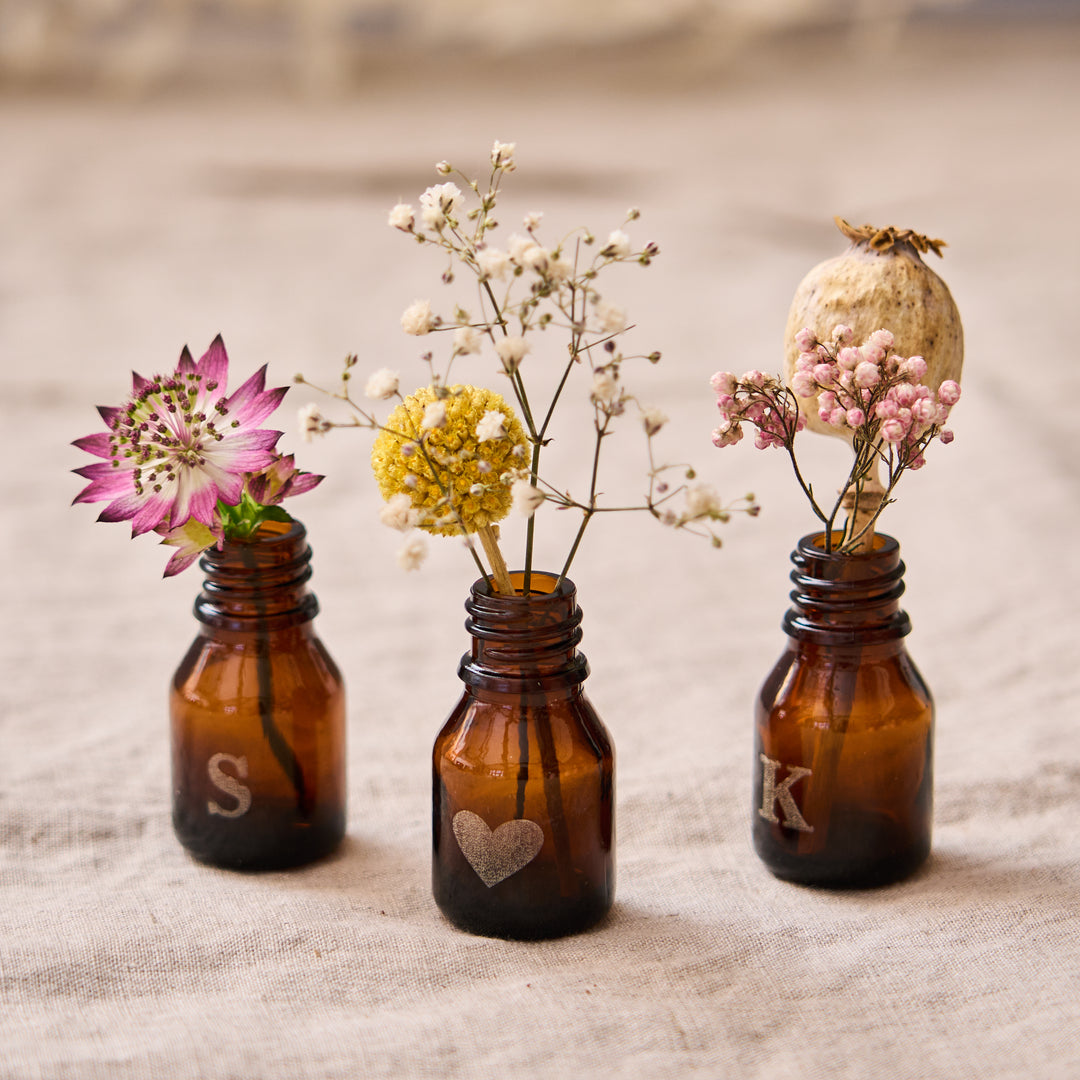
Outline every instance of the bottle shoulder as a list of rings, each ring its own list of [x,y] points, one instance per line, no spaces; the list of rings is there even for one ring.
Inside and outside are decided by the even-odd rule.
[[[579,687],[560,695],[478,694],[468,687],[448,717],[436,739],[434,750],[436,759],[448,759],[461,766],[501,764],[512,765],[521,760],[539,760],[539,742],[550,736],[561,768],[576,762],[586,764],[613,756],[612,741],[606,727],[587,697]]]

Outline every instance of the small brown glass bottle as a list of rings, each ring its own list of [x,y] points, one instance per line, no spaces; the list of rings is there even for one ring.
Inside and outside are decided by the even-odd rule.
[[[589,668],[577,648],[582,636],[574,584],[533,571],[529,596],[522,595],[523,574],[512,574],[515,595],[496,594],[485,579],[474,584],[466,607],[472,646],[458,668],[466,690],[436,740],[433,755],[433,892],[439,908],[458,927],[478,934],[523,939],[560,936],[589,928],[609,910],[614,898],[614,758],[610,737],[582,690]]]
[[[312,628],[318,602],[309,589],[311,550],[300,522],[264,522],[249,541],[228,540],[221,550],[210,549],[199,562],[207,577],[193,610],[202,627],[173,678],[170,699],[172,737],[173,825],[179,840],[196,859],[218,866],[242,869],[280,868],[309,862],[335,849],[345,832],[345,697],[340,672]]]
[[[754,845],[759,855],[775,876],[798,883],[837,888],[867,887],[894,882],[912,873],[928,856],[931,842],[933,706],[930,693],[907,653],[903,641],[911,621],[899,607],[904,569],[896,540],[878,533],[871,552],[842,555],[823,551],[824,534],[804,537],[792,554],[793,606],[784,619],[788,648],[762,686],[757,705],[752,816]]]

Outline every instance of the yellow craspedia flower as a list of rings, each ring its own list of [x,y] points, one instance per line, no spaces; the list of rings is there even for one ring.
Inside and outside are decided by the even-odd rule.
[[[527,464],[525,431],[510,405],[495,391],[467,384],[449,387],[441,398],[432,387],[421,388],[409,395],[392,411],[372,448],[372,469],[385,501],[405,493],[418,513],[418,527],[440,535],[460,534],[459,518],[469,533],[505,518],[512,505],[510,484],[501,479],[504,473],[521,469]]]

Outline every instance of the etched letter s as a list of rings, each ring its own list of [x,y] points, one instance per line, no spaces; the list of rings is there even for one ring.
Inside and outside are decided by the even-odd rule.
[[[208,800],[207,807],[209,814],[230,818],[237,818],[246,813],[251,806],[252,798],[250,789],[239,782],[239,779],[246,779],[248,772],[248,764],[246,756],[238,757],[223,753],[216,753],[208,761],[207,769],[210,782],[221,791],[235,799],[237,804],[234,809],[225,809],[213,800]],[[236,773],[236,777],[226,774],[220,767],[223,762],[232,766]]]

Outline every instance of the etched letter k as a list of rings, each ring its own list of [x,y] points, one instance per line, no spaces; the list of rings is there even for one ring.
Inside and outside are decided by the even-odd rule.
[[[796,766],[789,767],[789,775],[778,785],[776,781],[776,773],[782,762],[770,759],[763,752],[760,756],[763,768],[762,806],[758,809],[759,816],[772,823],[780,823],[780,819],[775,815],[774,803],[778,800],[784,815],[783,826],[799,831],[814,832],[813,827],[808,824],[800,812],[791,793],[791,786],[803,777],[812,775],[812,770],[804,767]]]

